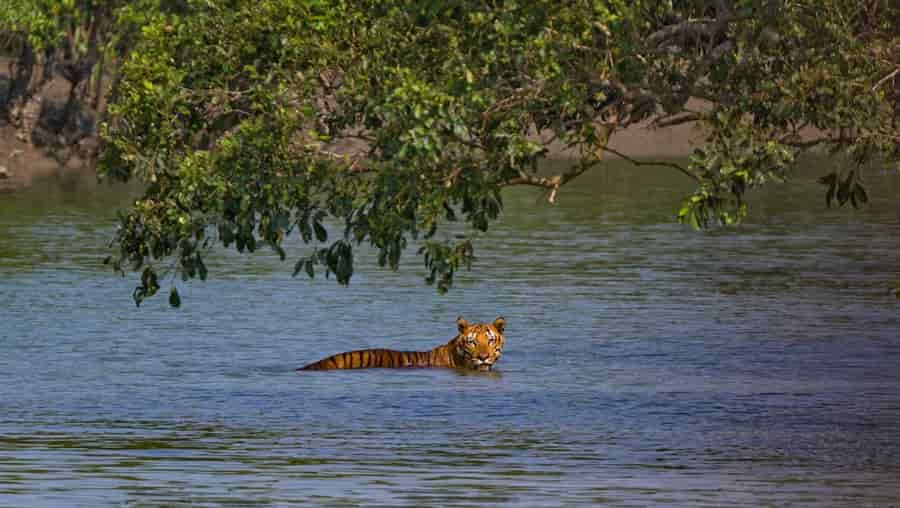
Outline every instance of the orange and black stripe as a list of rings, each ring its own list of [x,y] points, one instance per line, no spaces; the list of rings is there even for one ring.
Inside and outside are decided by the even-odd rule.
[[[400,368],[433,367],[433,356],[431,352],[399,351],[387,349],[367,349],[341,353],[331,356],[297,369],[298,370],[325,370],[371,368]]]

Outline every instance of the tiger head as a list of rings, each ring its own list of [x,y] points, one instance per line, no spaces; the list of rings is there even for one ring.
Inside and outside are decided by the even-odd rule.
[[[459,333],[455,339],[454,352],[460,364],[469,369],[484,371],[489,371],[501,357],[504,340],[503,332],[505,325],[505,318],[499,317],[491,323],[471,324],[460,316],[457,321]]]

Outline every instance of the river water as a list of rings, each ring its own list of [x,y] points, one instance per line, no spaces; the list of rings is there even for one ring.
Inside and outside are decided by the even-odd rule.
[[[269,251],[246,256],[220,252],[210,261],[210,281],[179,284],[184,306],[171,310],[162,294],[136,309],[130,297],[136,279],[116,277],[102,266],[116,208],[127,206],[129,191],[76,180],[50,181],[0,198],[0,506],[547,506],[900,506],[900,304],[888,290],[900,277],[900,177],[877,168],[866,173],[872,203],[859,211],[827,209],[816,179],[830,163],[812,159],[791,183],[752,194],[749,221],[739,228],[699,233],[674,223],[672,216],[689,187],[677,174],[612,164],[569,185],[551,207],[532,189],[507,193],[503,220],[476,242],[477,263],[444,297],[423,283],[421,260],[410,251],[400,272],[377,269],[370,252],[362,252],[348,289],[325,279],[290,278],[292,262],[282,263]],[[294,368],[338,351],[371,347],[427,350],[452,338],[458,313],[473,321],[507,320],[505,355],[495,372],[480,375],[444,370],[380,370],[296,373]],[[302,245],[293,244],[288,253],[303,256]]]

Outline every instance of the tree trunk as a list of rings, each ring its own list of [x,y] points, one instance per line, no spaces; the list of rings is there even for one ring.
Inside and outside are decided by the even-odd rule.
[[[91,136],[94,132],[85,132],[87,128],[78,121],[78,114],[88,106],[87,98],[90,87],[90,76],[101,55],[99,48],[100,40],[99,33],[103,20],[101,16],[91,16],[86,55],[71,60],[68,65],[69,71],[63,74],[71,83],[70,90],[59,127],[62,132],[71,134],[69,142],[76,143],[85,137]]]
[[[24,95],[33,76],[36,62],[36,57],[33,48],[27,41],[23,41],[21,54],[18,59],[12,61],[10,65],[10,73],[11,79],[7,93],[0,107],[11,122],[13,121],[11,112],[12,106],[20,97]]]
[[[99,107],[103,90],[103,81],[105,69],[105,51],[100,53],[97,65],[96,78],[94,82],[93,91],[91,99],[91,108],[95,111],[99,111]]]
[[[29,44],[25,41],[20,61],[17,64],[14,82],[10,89],[7,113],[10,121],[16,128],[16,138],[25,143],[31,142],[31,135],[38,122],[41,109],[41,93],[50,80],[53,74],[54,52],[49,50],[42,53],[35,53]],[[40,73],[34,72],[37,67],[42,68]]]

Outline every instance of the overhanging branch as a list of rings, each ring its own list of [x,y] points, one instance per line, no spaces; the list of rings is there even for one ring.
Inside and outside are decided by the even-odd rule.
[[[691,112],[692,113],[684,113],[663,118],[658,119],[652,123],[653,127],[662,128],[669,127],[686,123],[695,122],[701,119],[699,114]]]
[[[564,172],[555,175],[550,177],[544,177],[527,173],[519,169],[519,175],[499,183],[500,187],[515,185],[530,185],[550,189],[550,194],[548,197],[548,202],[554,204],[560,187],[600,163],[602,159],[589,159],[574,165]]]
[[[656,47],[669,40],[676,37],[689,37],[694,38],[706,36],[711,37],[723,31],[729,23],[744,20],[750,18],[747,16],[730,16],[721,18],[705,18],[693,19],[672,25],[667,26],[651,34],[645,39],[648,47]]]
[[[633,158],[615,149],[614,149],[607,146],[602,148],[603,150],[619,157],[637,166],[656,166],[673,168],[677,170],[695,181],[699,182],[700,181],[698,177],[682,166],[674,162],[662,161],[641,161]]]

